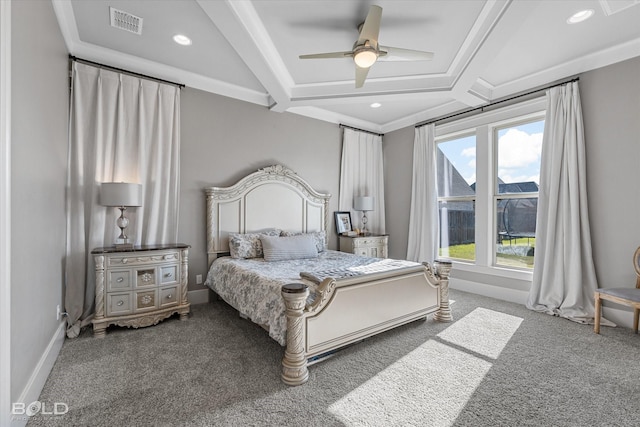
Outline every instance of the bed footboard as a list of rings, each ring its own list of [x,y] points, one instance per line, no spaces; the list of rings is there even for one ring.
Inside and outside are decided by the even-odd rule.
[[[357,278],[348,279],[337,282],[333,279],[326,279],[319,285],[315,301],[310,305],[306,305],[309,292],[307,286],[301,283],[294,283],[283,286],[282,293],[286,307],[287,327],[286,349],[282,364],[282,378],[284,383],[294,386],[305,383],[308,378],[308,359],[358,341],[362,339],[435,313],[434,319],[443,322],[453,321],[448,298],[448,284],[451,262],[435,261],[435,270],[427,263],[420,267]]]

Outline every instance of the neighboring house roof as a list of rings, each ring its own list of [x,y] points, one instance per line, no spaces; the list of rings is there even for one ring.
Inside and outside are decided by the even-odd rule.
[[[475,188],[469,185],[455,167],[442,152],[438,147],[437,152],[437,162],[438,184],[438,195],[443,196],[466,196],[475,194]]]
[[[534,192],[538,192],[539,188],[538,184],[532,181],[521,182],[511,183],[504,183],[500,180],[498,184],[499,189],[499,193],[511,193]]]

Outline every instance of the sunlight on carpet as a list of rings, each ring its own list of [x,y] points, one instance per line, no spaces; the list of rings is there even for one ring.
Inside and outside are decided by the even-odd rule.
[[[426,421],[431,426],[451,426],[491,367],[491,363],[470,353],[434,340],[429,340],[330,406],[328,410],[346,426],[367,425],[423,425]],[[497,358],[519,326],[523,319],[490,310],[478,308],[446,329],[438,335],[441,339],[479,354]]]
[[[483,308],[476,308],[476,309],[437,335],[441,339],[453,344],[494,359],[498,357],[508,342],[519,327],[523,319],[518,317]]]

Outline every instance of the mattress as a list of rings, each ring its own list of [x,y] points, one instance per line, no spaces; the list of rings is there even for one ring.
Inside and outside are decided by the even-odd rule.
[[[268,330],[270,336],[284,347],[286,343],[286,322],[284,301],[281,295],[281,287],[288,283],[305,283],[310,289],[309,303],[313,301],[317,282],[327,277],[341,278],[419,265],[415,262],[364,257],[342,252],[328,250],[319,253],[317,258],[299,259],[283,261],[267,262],[262,258],[242,259],[223,257],[216,259],[210,267],[205,284],[244,316]]]

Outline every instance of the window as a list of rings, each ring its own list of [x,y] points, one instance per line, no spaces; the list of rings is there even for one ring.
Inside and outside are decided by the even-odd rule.
[[[495,150],[497,155],[494,203],[496,216],[495,227],[497,231],[497,238],[495,247],[496,265],[532,268],[535,249],[535,237],[542,140],[544,125],[544,120],[537,120],[533,122],[516,125],[511,125],[494,129]]]
[[[440,229],[440,255],[451,258],[473,261],[475,257],[475,183],[476,176],[475,165],[476,142],[475,135],[469,135],[438,143],[437,149],[438,197],[438,205]]]
[[[464,263],[491,268],[532,270],[535,253],[535,235],[542,140],[544,125],[544,106],[539,102],[530,102],[527,106],[500,110],[460,121],[436,126],[438,195],[438,202],[440,225],[439,255]]]

